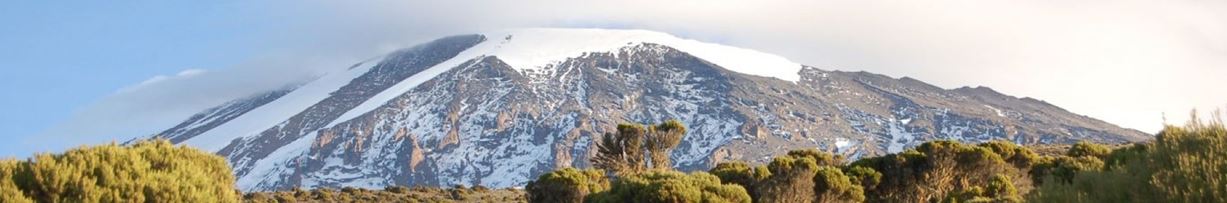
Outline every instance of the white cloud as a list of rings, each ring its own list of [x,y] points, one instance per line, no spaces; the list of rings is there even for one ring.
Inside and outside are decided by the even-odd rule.
[[[285,74],[289,67],[308,66],[315,73],[441,36],[515,27],[589,27],[654,29],[685,37],[755,49],[788,57],[792,60],[829,69],[855,71],[862,70],[899,77],[908,76],[946,88],[985,85],[1011,95],[1038,98],[1079,113],[1140,130],[1157,131],[1165,111],[1171,123],[1180,123],[1189,109],[1227,107],[1227,94],[1220,93],[1227,81],[1227,11],[1227,1],[1080,0],[1076,1],[739,1],[636,1],[292,1],[251,3],[235,7],[237,12],[281,22],[285,27],[274,29],[272,41],[285,45],[288,53],[250,65],[151,80],[157,85],[140,85],[130,92],[121,92],[99,102],[65,126],[83,125],[122,131],[124,125],[151,120],[167,123],[192,112],[259,89],[247,87],[270,87],[312,74]],[[100,115],[124,114],[123,120]],[[73,128],[88,133],[90,128]],[[144,115],[163,119],[144,119]]]
[[[134,137],[153,134],[179,123],[194,114],[234,99],[245,97],[303,82],[329,71],[342,70],[349,66],[349,60],[323,60],[293,56],[288,58],[277,56],[253,60],[238,66],[213,70],[195,69],[188,69],[173,75],[159,75],[128,87],[123,88],[75,113],[72,118],[24,141],[24,146],[31,151],[58,151],[80,144],[125,141]]]
[[[179,78],[180,79],[187,78],[207,72],[207,70],[199,69],[188,69],[180,72],[172,76],[158,75],[146,80],[141,82],[136,85],[129,87],[122,88],[118,92],[119,94],[126,93],[143,89],[150,88],[154,85],[158,84],[169,79]]]

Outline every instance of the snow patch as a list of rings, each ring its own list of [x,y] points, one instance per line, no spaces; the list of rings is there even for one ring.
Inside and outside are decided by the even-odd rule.
[[[561,62],[569,58],[578,57],[586,53],[605,52],[613,52],[623,47],[647,43],[659,44],[674,48],[733,71],[754,75],[776,78],[795,82],[799,80],[802,65],[779,56],[752,50],[679,38],[670,34],[643,30],[576,29],[575,29],[543,28],[531,28],[500,31],[485,33],[488,38],[503,38],[502,42],[485,42],[485,44],[498,44],[483,51],[487,55],[495,56],[518,70],[538,69]]]
[[[226,146],[233,140],[237,138],[257,134],[288,119],[330,96],[331,93],[336,91],[354,79],[368,72],[370,68],[377,64],[382,57],[361,62],[356,68],[339,72],[329,73],[273,101],[252,110],[210,130],[183,142],[188,145],[200,148],[210,152],[217,152]]]
[[[895,153],[902,152],[905,146],[910,143],[917,141],[915,136],[913,133],[906,131],[906,129],[900,125],[895,123],[889,123],[888,128],[888,132],[891,137],[890,143],[888,143],[887,151],[890,153]]]
[[[844,138],[836,138],[835,146],[839,149],[841,150],[845,148],[850,147],[852,144],[852,142]]]
[[[422,83],[465,62],[485,56],[496,57],[521,72],[547,72],[546,68],[570,58],[579,57],[587,53],[615,52],[622,48],[647,43],[659,44],[677,49],[732,71],[796,82],[800,79],[799,73],[803,66],[780,56],[774,55],[752,50],[679,38],[665,33],[642,30],[579,29],[550,28],[531,28],[496,31],[483,34],[488,40],[463,51],[456,56],[410,77],[383,91],[354,108],[348,111],[328,125],[330,127],[374,110]],[[612,74],[615,70],[600,69]]]
[[[296,167],[288,166],[293,158],[303,157],[315,139],[317,133],[312,133],[309,135],[305,136],[279,148],[264,158],[254,162],[255,163],[249,173],[241,177],[236,181],[236,185],[241,189],[245,191],[252,191],[256,189],[260,189],[260,184],[273,184],[281,181],[283,176],[293,172]]]

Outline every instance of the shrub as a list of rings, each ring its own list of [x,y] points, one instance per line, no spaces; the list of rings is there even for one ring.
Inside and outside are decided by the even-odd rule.
[[[594,169],[584,170],[580,170],[572,168],[564,168],[564,169],[545,174],[541,176],[535,181],[529,182],[526,188],[530,202],[583,202],[588,195],[594,193],[606,190],[609,185],[603,171]]]
[[[0,193],[7,195],[18,189],[29,198],[41,202],[203,202],[237,202],[239,197],[234,188],[234,179],[226,162],[220,157],[188,147],[177,147],[165,140],[141,141],[131,146],[121,146],[113,144],[72,149],[60,154],[39,154],[26,161],[5,161],[4,166],[1,184],[11,184],[16,187],[4,186]]]
[[[817,169],[817,173],[813,180],[815,185],[814,190],[817,202],[863,202],[865,198],[862,187],[852,182],[849,177],[845,176],[843,172],[836,168],[828,166],[822,166]]]
[[[788,151],[787,156],[795,159],[804,158],[808,158],[813,159],[818,166],[836,166],[843,165],[843,158],[832,154],[831,153],[821,152],[814,149],[806,149],[802,150],[798,150]]]
[[[866,167],[862,166],[851,166],[848,171],[848,176],[851,178],[852,182],[858,185],[861,185],[863,189],[868,190],[876,187],[880,183],[882,178],[882,174],[871,168]]]
[[[1041,188],[1028,198],[1035,201],[1066,202],[1227,202],[1227,160],[1227,131],[1222,122],[1221,117],[1217,116],[1208,123],[1204,123],[1195,117],[1183,127],[1168,126],[1158,134],[1155,141],[1113,151],[1105,156],[1110,164],[1096,169],[1075,171],[1069,174],[1054,173],[1052,179],[1062,179],[1067,181],[1055,181],[1043,184]],[[1070,155],[1081,155],[1094,153],[1070,153]],[[1079,150],[1094,152],[1099,150]]]
[[[1033,151],[1029,149],[1010,142],[1000,141],[991,141],[989,142],[978,144],[979,147],[986,148],[1003,158],[1007,162],[1012,164],[1017,168],[1023,169],[1031,167],[1043,158]]]
[[[408,187],[402,186],[386,186],[384,190],[389,192],[401,194],[405,194],[410,192],[410,190]]]
[[[868,201],[887,202],[926,202],[952,199],[952,196],[976,197],[980,194],[973,188],[989,184],[996,175],[1005,175],[1015,188],[1022,191],[1028,191],[1031,184],[1025,168],[1018,167],[1030,165],[1039,160],[1034,153],[1006,142],[993,142],[977,145],[969,145],[951,141],[930,141],[922,144],[914,149],[895,154],[859,160],[853,163],[851,168],[864,167],[881,174],[878,184],[860,184],[866,187]],[[872,177],[873,172],[866,170],[859,170],[853,177]]]
[[[16,203],[21,202],[33,202],[33,200],[25,195],[23,191],[19,189],[15,182],[13,181],[15,173],[17,172],[20,165],[16,160],[5,160],[0,160],[0,202],[12,202]]]
[[[718,177],[704,172],[697,172],[688,174],[672,171],[656,170],[624,177],[613,182],[612,186],[608,191],[593,195],[592,201],[609,203],[622,202],[662,203],[667,202],[732,202],[747,203],[751,202],[749,194],[740,186],[732,184],[721,184]]]
[[[1066,156],[1073,157],[1093,157],[1101,160],[1106,158],[1112,150],[1105,146],[1098,144],[1092,143],[1085,141],[1081,141],[1071,146],[1071,148],[1067,151]]]
[[[756,190],[760,182],[772,175],[765,166],[751,167],[747,164],[743,162],[729,162],[727,163],[720,163],[709,171],[709,173],[716,176],[720,179],[722,184],[734,184],[742,186],[749,194],[754,199],[758,199]]]
[[[1032,177],[1036,178],[1036,182],[1050,181],[1047,179],[1050,175],[1052,181],[1059,181],[1063,183],[1068,183],[1072,181],[1075,173],[1086,171],[1096,171],[1101,170],[1104,166],[1104,162],[1093,156],[1070,157],[1066,156],[1059,156],[1061,157],[1050,158],[1037,164],[1032,170]]]
[[[758,192],[756,195],[758,202],[811,202],[815,199],[814,186],[815,188],[814,179],[818,166],[812,158],[806,157],[794,158],[790,156],[784,156],[773,159],[767,166],[772,175],[760,184],[756,190]]]

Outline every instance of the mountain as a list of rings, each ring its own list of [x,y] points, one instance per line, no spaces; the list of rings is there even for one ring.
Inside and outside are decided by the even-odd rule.
[[[242,190],[252,191],[325,186],[382,187],[388,185],[482,185],[490,187],[517,187],[540,174],[561,167],[587,167],[594,139],[623,122],[649,123],[679,118],[690,130],[671,157],[678,169],[701,170],[723,161],[740,160],[759,163],[792,149],[815,148],[855,158],[896,152],[928,140],[956,140],[972,142],[1006,140],[1022,144],[1069,143],[1084,140],[1118,143],[1150,139],[1147,134],[1076,114],[1036,99],[1012,97],[985,87],[945,89],[906,77],[898,79],[872,73],[825,70],[795,63],[781,57],[751,50],[681,39],[668,34],[639,30],[561,29],[523,29],[447,37],[371,59],[295,87],[277,90],[236,100],[200,113],[155,136],[211,151],[229,159]]]

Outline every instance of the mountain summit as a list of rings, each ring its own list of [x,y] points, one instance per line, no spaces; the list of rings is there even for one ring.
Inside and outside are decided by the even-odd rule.
[[[740,160],[759,163],[792,149],[815,148],[851,157],[872,156],[902,150],[928,140],[990,141],[1006,140],[1021,144],[1070,143],[1079,141],[1122,142],[1149,139],[1144,133],[1072,113],[1039,100],[1008,96],[985,87],[944,89],[908,78],[897,79],[871,73],[824,70],[795,63],[782,57],[751,50],[678,38],[668,34],[638,30],[564,29],[521,29],[470,35],[451,36],[387,54],[293,88],[282,89],[236,100],[200,113],[155,136],[218,153],[228,159],[243,190],[254,191],[302,187],[381,187],[389,185],[482,185],[492,187],[517,187],[542,173],[561,167],[587,167],[595,139],[621,122],[647,123],[679,118],[690,129],[672,155],[676,168],[703,170],[721,161]]]

